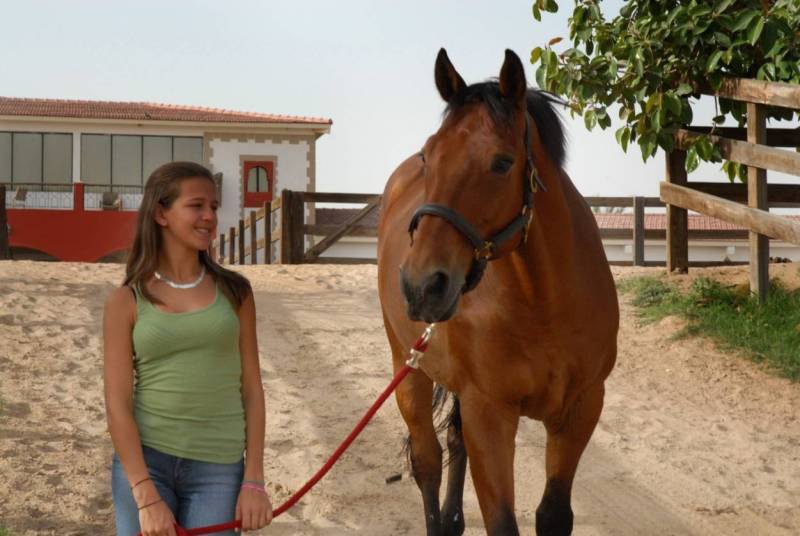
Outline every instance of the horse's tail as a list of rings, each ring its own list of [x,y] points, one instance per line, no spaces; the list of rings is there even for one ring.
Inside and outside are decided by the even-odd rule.
[[[434,426],[437,436],[447,432],[450,426],[453,426],[456,432],[461,436],[462,428],[462,424],[460,412],[460,404],[458,398],[453,393],[448,391],[442,386],[438,384],[434,384],[432,403]],[[410,436],[406,435],[403,448],[403,454],[406,458],[410,467],[411,465],[411,443]],[[448,448],[448,453],[443,462],[443,466],[446,467],[456,455],[457,453]],[[450,400],[452,400],[449,409],[445,410]],[[463,441],[458,443],[463,446]]]

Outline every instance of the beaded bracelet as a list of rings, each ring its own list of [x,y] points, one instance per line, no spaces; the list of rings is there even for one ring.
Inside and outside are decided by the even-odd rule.
[[[144,505],[140,507],[137,507],[139,511],[140,511],[148,507],[156,504],[160,502],[162,502],[163,499],[159,498],[159,499],[150,503]]]

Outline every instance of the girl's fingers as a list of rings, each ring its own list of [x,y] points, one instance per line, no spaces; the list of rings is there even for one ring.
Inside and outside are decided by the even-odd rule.
[[[237,501],[235,511],[235,519],[236,521],[240,521],[242,520],[241,499],[241,494],[239,498]],[[237,528],[235,532],[241,532],[241,528]]]

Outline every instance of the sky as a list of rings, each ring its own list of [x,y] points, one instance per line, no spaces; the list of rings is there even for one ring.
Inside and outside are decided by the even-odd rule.
[[[332,131],[317,141],[317,191],[378,193],[397,164],[419,149],[427,137],[438,129],[444,104],[436,90],[433,75],[435,56],[442,46],[467,83],[498,76],[506,47],[515,51],[524,62],[529,84],[534,85],[534,68],[529,61],[531,49],[557,36],[568,37],[567,21],[573,0],[560,0],[561,10],[536,22],[531,15],[531,0],[374,0],[150,1],[27,1],[3,2],[4,23],[0,38],[0,95],[20,97],[137,101],[204,106],[257,112],[326,117],[333,120]],[[643,164],[637,147],[624,154],[614,139],[614,129],[587,131],[580,117],[563,116],[569,140],[567,170],[583,195],[656,195],[664,173],[663,153]],[[705,165],[692,178],[723,179],[718,165]],[[601,3],[606,14],[617,14],[623,0],[607,0]]]

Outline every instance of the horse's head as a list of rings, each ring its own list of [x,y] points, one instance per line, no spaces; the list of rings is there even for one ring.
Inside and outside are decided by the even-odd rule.
[[[533,185],[533,167],[531,159],[527,110],[527,86],[522,62],[514,52],[507,50],[498,81],[467,86],[442,48],[438,55],[435,67],[435,80],[439,93],[447,103],[445,117],[438,131],[427,140],[419,156],[423,164],[425,201],[411,220],[412,247],[401,269],[401,284],[411,319],[435,322],[447,320],[455,313],[461,295],[476,286],[489,259],[501,256],[515,248],[524,238],[529,223]]]

